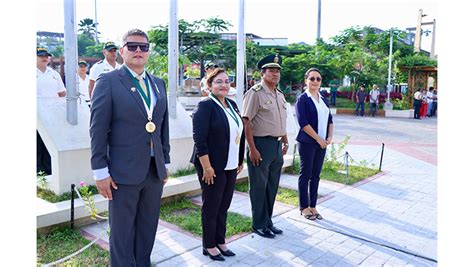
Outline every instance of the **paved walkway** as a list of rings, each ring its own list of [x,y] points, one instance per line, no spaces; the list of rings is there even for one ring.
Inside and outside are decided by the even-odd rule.
[[[432,128],[436,129],[436,121],[423,124],[419,121],[395,120],[372,118],[357,118],[351,125],[357,122],[359,131],[365,131],[364,127],[372,128],[370,124],[379,120],[391,125],[387,132],[380,132],[371,137],[370,131],[363,135],[358,132],[353,136],[346,149],[356,161],[364,160],[378,164],[380,159],[380,137],[386,143],[382,168],[383,172],[375,177],[352,186],[348,186],[322,181],[320,187],[325,199],[319,202],[318,209],[325,219],[321,221],[310,221],[303,218],[297,209],[284,204],[277,204],[274,219],[275,225],[284,230],[284,234],[272,239],[266,239],[254,234],[249,234],[231,241],[228,245],[238,256],[227,258],[225,262],[214,262],[202,254],[201,240],[178,229],[174,226],[160,222],[152,257],[152,261],[159,266],[199,266],[203,265],[242,266],[396,266],[435,266],[437,257],[437,197],[436,134],[415,139],[415,135],[432,134]],[[250,215],[250,202],[247,195],[236,191],[230,210],[248,216]],[[281,186],[295,188],[297,183],[297,176],[282,175]],[[81,229],[91,237],[96,236],[100,228],[95,224]],[[413,129],[413,134],[399,135],[391,133],[392,127],[404,127],[406,132]],[[343,125],[354,118],[347,116],[339,116],[335,118],[336,125]],[[401,148],[409,148],[420,153],[413,157]],[[341,141],[346,134],[336,132],[336,141]],[[199,204],[200,196],[192,200]],[[107,239],[100,243],[106,245]]]

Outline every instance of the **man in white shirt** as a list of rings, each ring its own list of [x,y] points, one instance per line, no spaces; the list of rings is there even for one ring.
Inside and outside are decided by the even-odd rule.
[[[370,102],[370,115],[373,117],[375,117],[375,113],[376,114],[379,102],[380,91],[378,86],[374,84],[373,87],[373,89],[369,92]]]
[[[88,103],[90,102],[89,89],[88,91],[89,79],[89,75],[87,74],[88,68],[88,63],[84,60],[80,59],[78,62],[77,76],[78,88],[79,93],[81,98],[82,98]]]
[[[112,42],[106,42],[102,52],[104,56],[104,60],[99,61],[92,66],[90,70],[89,81],[89,97],[92,97],[93,90],[97,79],[101,73],[108,72],[117,69],[122,65],[116,62],[117,56],[117,46]]]
[[[428,110],[428,112],[427,116],[430,117],[432,116],[431,112],[433,104],[433,89],[434,89],[433,87],[429,87],[429,91],[427,93]]]
[[[52,68],[48,67],[50,60],[51,55],[46,48],[42,47],[37,47],[37,76],[36,74],[37,82],[37,97],[66,97],[66,90],[63,82],[58,72],[54,71]]]
[[[37,47],[37,97],[66,97],[66,90],[62,80],[59,74],[51,68],[47,66],[49,64],[51,55],[46,48],[42,47]],[[48,175],[51,174],[51,158],[49,153],[41,137],[37,130],[37,172],[43,172]]]

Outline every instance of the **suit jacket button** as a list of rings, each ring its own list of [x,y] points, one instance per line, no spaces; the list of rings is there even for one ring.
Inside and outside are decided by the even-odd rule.
[[[151,144],[151,142],[149,140],[147,143],[147,146],[150,146]]]

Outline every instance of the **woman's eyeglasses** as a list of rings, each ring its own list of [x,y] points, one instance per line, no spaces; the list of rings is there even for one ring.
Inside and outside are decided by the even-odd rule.
[[[320,77],[311,77],[309,78],[308,79],[313,82],[316,80],[319,82],[323,79]]]
[[[219,86],[221,86],[225,84],[229,84],[232,83],[228,80],[222,81],[224,80],[215,80],[217,81],[213,81],[213,83]]]
[[[127,46],[128,51],[135,52],[136,52],[139,47],[142,52],[148,52],[149,50],[149,43],[130,42],[129,42],[128,42],[123,45],[126,46]]]

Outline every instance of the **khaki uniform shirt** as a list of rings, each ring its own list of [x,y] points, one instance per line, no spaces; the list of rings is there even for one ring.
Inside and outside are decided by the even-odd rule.
[[[243,100],[243,117],[247,117],[250,121],[254,136],[271,136],[278,137],[286,135],[287,103],[283,94],[278,89],[273,92],[262,82],[257,84],[247,91]]]

